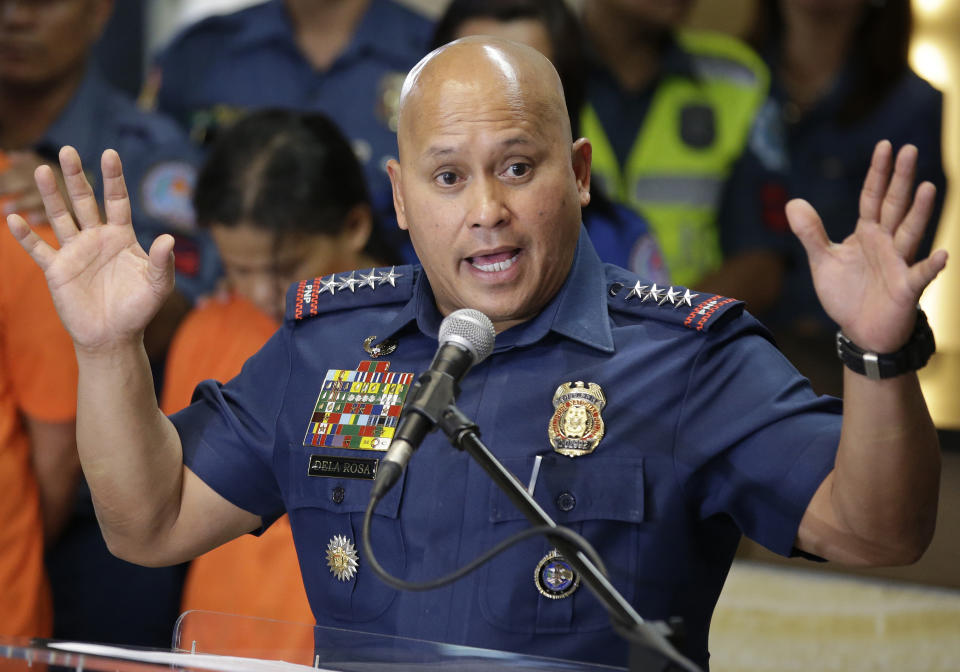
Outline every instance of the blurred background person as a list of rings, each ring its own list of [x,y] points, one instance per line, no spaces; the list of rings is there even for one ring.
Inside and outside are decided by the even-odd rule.
[[[52,2],[0,1],[0,146],[8,164],[0,174],[0,197],[6,212],[22,212],[36,225],[45,219],[32,171],[43,162],[56,167],[56,155],[62,145],[74,145],[90,170],[89,177],[99,199],[103,190],[97,175],[101,151],[111,146],[123,154],[138,236],[145,246],[163,231],[175,235],[178,290],[149,329],[145,342],[154,364],[162,361],[166,345],[190,300],[212,287],[217,273],[215,249],[205,236],[194,229],[190,197],[195,171],[196,151],[172,121],[140,111],[131,99],[110,86],[91,62],[90,53],[113,10],[112,0],[59,0]],[[177,609],[182,571],[176,568],[148,569],[120,561],[106,550],[85,486],[77,493],[76,454],[65,446],[55,450],[34,443],[34,462],[51,544],[45,556],[53,591],[55,637],[167,646]],[[49,399],[32,414],[36,419],[67,423],[75,410],[64,413],[75,387],[65,362],[73,360],[72,347],[58,340],[53,328],[35,331],[47,323],[41,301],[24,303],[19,295],[4,319],[8,321],[8,350],[16,358],[22,345],[51,351],[43,355],[63,366],[64,377],[45,382],[64,386],[62,393],[43,393]],[[24,279],[13,262],[0,268],[4,287],[23,287]],[[22,393],[21,362],[6,370],[15,394]],[[32,431],[30,405],[25,397],[21,409],[28,419],[26,430]],[[36,378],[48,369],[39,366],[25,375]],[[41,388],[44,381],[36,380],[30,384]]]
[[[173,116],[197,142],[208,142],[222,123],[235,119],[241,112],[252,108],[275,107],[325,112],[344,131],[364,167],[376,210],[386,216],[393,216],[392,200],[385,162],[397,154],[395,131],[398,94],[404,75],[421,57],[429,39],[430,21],[392,0],[270,0],[232,13],[208,17],[182,31],[157,57],[156,66],[148,79],[143,100],[155,101],[157,108]],[[392,229],[386,233],[402,240]]]
[[[789,233],[781,211],[772,218],[763,205],[766,191],[774,184],[785,157],[781,138],[765,112],[769,78],[766,66],[748,46],[727,35],[680,28],[694,0],[584,0],[581,17],[586,35],[586,104],[580,114],[581,134],[593,142],[593,178],[614,198],[639,210],[649,221],[662,250],[672,282],[746,300],[754,312],[774,301],[779,289],[766,281],[756,281],[778,272]]]
[[[453,40],[470,35],[490,35],[516,41],[535,48],[551,60],[561,79],[574,138],[580,136],[579,116],[585,100],[585,80],[582,31],[577,18],[565,0],[452,0],[437,22],[431,48],[436,48]],[[594,182],[591,186],[591,202],[582,212],[583,222],[601,259],[630,269],[647,280],[661,284],[669,284],[669,276],[659,247],[644,217],[632,209],[609,198],[600,184]]]
[[[204,379],[230,380],[278,328],[283,318],[286,292],[295,280],[349,271],[399,263],[399,258],[385,243],[372,208],[362,169],[348,142],[333,123],[322,114],[267,109],[251,113],[219,132],[199,176],[194,201],[199,224],[209,229],[220,251],[226,278],[226,295],[211,299],[191,312],[179,330],[171,348],[161,406],[168,415],[188,405],[196,385]],[[182,610],[199,609],[311,624],[315,622],[307,602],[288,519],[286,515],[259,537],[245,535],[192,561],[185,584]],[[312,630],[290,632],[292,641],[280,641],[277,632],[257,633],[256,624],[233,624],[229,633],[217,633],[217,642],[237,652],[252,647],[273,648],[298,645],[312,651]]]
[[[762,0],[758,5],[751,39],[771,68],[774,107],[786,130],[788,161],[781,203],[801,194],[819,211],[830,239],[839,242],[852,232],[859,206],[855,188],[859,174],[868,163],[877,138],[887,138],[896,146],[912,143],[920,150],[916,181],[931,181],[937,188],[936,207],[917,254],[919,258],[929,255],[945,197],[946,182],[941,153],[942,94],[913,72],[908,65],[908,48],[912,25],[909,0]],[[841,372],[835,365],[834,326],[818,303],[800,242],[791,239],[780,295],[775,306],[759,314],[774,330],[779,345],[820,393],[841,394]]]

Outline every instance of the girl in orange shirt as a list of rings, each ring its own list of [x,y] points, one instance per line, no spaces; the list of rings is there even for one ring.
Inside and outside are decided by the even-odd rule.
[[[218,137],[198,178],[193,200],[199,224],[208,228],[218,247],[225,272],[225,291],[192,311],[176,334],[168,357],[162,401],[163,412],[172,413],[188,405],[195,385],[206,378],[226,381],[238,373],[244,361],[264,344],[283,319],[286,289],[296,280],[355,269],[400,263],[379,236],[361,166],[348,143],[331,121],[322,115],[268,109],[252,113],[224,131]],[[194,560],[187,575],[182,602],[183,610],[198,609],[302,623],[314,622],[303,586],[288,520],[285,515],[260,536],[239,538]],[[313,642],[310,629],[290,630],[288,637],[278,636],[278,629],[236,619],[204,619],[214,630],[184,632],[181,641],[197,640],[198,650],[293,659],[300,650],[310,664]]]

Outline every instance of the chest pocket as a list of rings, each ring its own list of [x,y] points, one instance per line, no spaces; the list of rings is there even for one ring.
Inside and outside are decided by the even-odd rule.
[[[374,481],[347,477],[310,475],[311,456],[322,454],[331,458],[346,458],[350,460],[375,460],[384,458],[382,452],[305,447],[291,443],[287,505],[309,602],[319,623],[329,622],[329,618],[346,621],[369,621],[378,617],[389,607],[397,592],[379,580],[365,562],[361,539],[363,520]],[[398,515],[406,472],[378,504],[372,520],[371,537],[378,562],[394,576],[403,576],[406,561],[402,532]],[[328,548],[335,538],[347,538],[357,555],[356,573],[341,581],[329,567]],[[355,461],[353,471],[357,472]]]
[[[637,566],[638,526],[644,522],[644,471],[642,458],[609,458],[596,455],[574,458],[552,454],[543,456],[533,496],[556,523],[570,528],[581,534],[594,546],[607,568],[611,582],[631,602],[635,601]],[[507,631],[525,633],[559,633],[598,630],[609,627],[609,616],[583,581],[572,595],[557,600],[542,596],[535,585],[537,564],[552,550],[552,545],[545,539],[521,543],[487,563],[480,586],[479,602],[483,616],[490,624]],[[487,544],[491,545],[528,526],[526,518],[495,485],[491,485]],[[524,483],[533,470],[534,457],[504,460],[504,465]]]

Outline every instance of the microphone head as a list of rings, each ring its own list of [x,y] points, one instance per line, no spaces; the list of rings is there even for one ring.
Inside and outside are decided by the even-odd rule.
[[[483,313],[477,310],[464,308],[454,311],[443,319],[439,328],[439,344],[454,343],[464,348],[473,356],[473,365],[478,364],[491,354],[494,346],[495,336],[495,329],[490,319]]]

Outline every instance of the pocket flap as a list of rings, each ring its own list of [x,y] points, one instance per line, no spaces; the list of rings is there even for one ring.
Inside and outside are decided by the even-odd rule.
[[[643,458],[608,457],[595,455],[571,458],[557,454],[543,455],[534,491],[534,498],[555,522],[562,524],[588,520],[608,520],[637,523],[644,520],[644,479]],[[491,486],[490,521],[495,523],[525,519],[523,515],[499,488]],[[503,459],[502,463],[524,484],[528,483],[536,460],[531,457]]]

